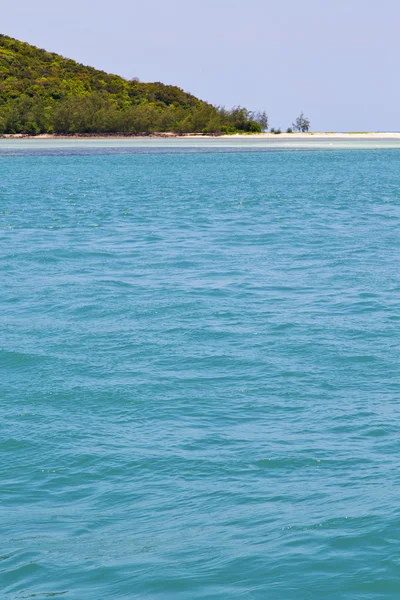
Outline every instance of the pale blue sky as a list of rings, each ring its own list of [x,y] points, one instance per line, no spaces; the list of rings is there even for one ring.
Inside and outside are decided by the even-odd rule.
[[[96,67],[128,77],[138,76],[143,81],[160,81],[177,85],[212,103],[229,106],[240,104],[252,109],[267,109],[272,126],[288,127],[302,109],[309,116],[314,130],[400,130],[400,81],[398,76],[400,4],[397,0],[243,0],[154,0],[150,2],[134,0],[57,0],[3,0],[1,8],[1,32]]]

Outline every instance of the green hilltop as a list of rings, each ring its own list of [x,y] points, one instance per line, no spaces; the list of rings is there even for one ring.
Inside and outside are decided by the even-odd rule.
[[[78,63],[72,60],[0,34],[0,134],[26,133],[33,135],[43,133],[70,134],[122,133],[133,134],[160,132],[188,133],[192,132],[207,133],[260,132],[267,122],[265,113],[251,113],[240,106],[231,110],[215,107],[176,87],[159,83],[143,83],[136,80],[129,80]]]

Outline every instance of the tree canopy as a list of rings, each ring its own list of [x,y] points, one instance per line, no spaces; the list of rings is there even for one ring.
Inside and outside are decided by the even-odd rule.
[[[303,132],[308,132],[310,128],[310,123],[309,119],[305,116],[303,112],[302,111],[300,115],[292,125],[292,127],[294,131]]]
[[[141,133],[164,132],[187,133],[193,132],[211,133],[260,132],[268,125],[267,115],[263,113],[252,113],[243,107],[235,107],[231,110],[215,107],[176,87],[157,82],[153,83],[142,83],[136,78],[129,81],[119,76],[107,73],[0,34],[0,133],[27,133],[31,134],[48,133],[70,134],[81,133]]]

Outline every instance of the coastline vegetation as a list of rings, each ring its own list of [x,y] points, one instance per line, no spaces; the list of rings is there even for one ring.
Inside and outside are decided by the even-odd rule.
[[[293,123],[291,128],[289,128],[295,131],[295,132],[299,132],[304,133],[309,132],[310,128],[310,123],[309,119],[305,116],[303,112],[301,112],[301,113],[294,123]]]
[[[100,134],[125,133],[134,134],[159,132],[220,134],[249,133],[259,133],[268,128],[268,118],[265,112],[253,112],[239,106],[229,110],[209,104],[175,86],[158,83],[143,83],[135,79],[129,81],[119,76],[106,73],[31,45],[0,34],[0,134],[12,134],[23,133],[34,135],[46,133],[65,134]]]

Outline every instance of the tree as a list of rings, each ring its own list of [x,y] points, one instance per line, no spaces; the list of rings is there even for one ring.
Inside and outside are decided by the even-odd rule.
[[[263,131],[267,130],[269,125],[268,116],[266,112],[267,111],[256,111],[258,112],[254,112],[250,113],[249,118],[254,121],[260,124]]]
[[[291,124],[294,131],[303,132],[308,132],[310,128],[310,123],[309,119],[305,117],[303,112],[301,112],[300,116],[296,119],[295,123]]]

